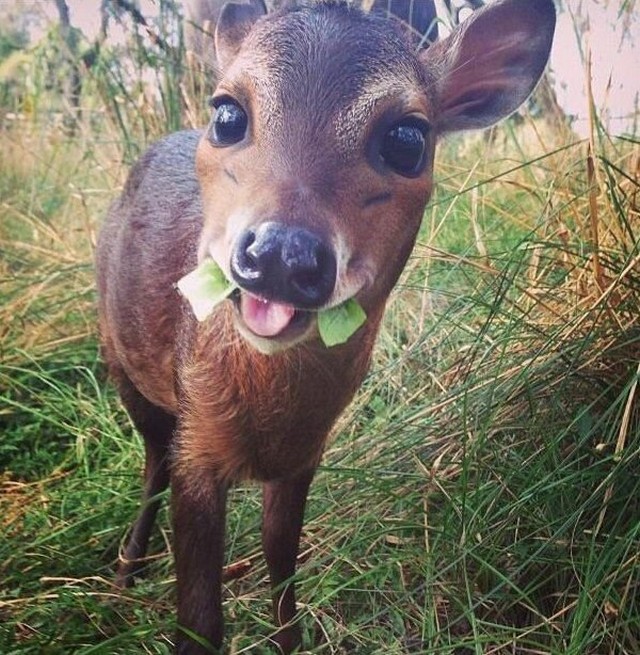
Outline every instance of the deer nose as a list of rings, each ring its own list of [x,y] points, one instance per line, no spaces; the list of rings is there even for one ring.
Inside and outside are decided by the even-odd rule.
[[[243,289],[266,298],[282,301],[303,309],[319,308],[327,301],[335,285],[337,265],[333,250],[319,237],[306,229],[286,226],[275,222],[267,222],[254,229],[248,229],[240,236],[232,253],[231,270],[233,278]]]

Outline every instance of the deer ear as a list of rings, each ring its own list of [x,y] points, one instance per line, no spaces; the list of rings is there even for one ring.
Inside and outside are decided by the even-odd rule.
[[[215,47],[217,60],[222,70],[226,69],[237,54],[244,39],[258,19],[266,13],[266,7],[263,0],[251,0],[250,4],[244,4],[229,2],[223,6],[215,29]]]
[[[499,0],[476,12],[446,38],[425,50],[419,55],[436,88],[437,111],[436,126],[440,133],[458,130],[487,127],[514,112],[530,95],[543,72],[549,56],[555,27],[555,9],[553,0]]]

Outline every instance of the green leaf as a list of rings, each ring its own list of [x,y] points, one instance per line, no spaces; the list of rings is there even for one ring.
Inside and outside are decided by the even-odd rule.
[[[236,287],[235,283],[229,281],[220,267],[211,259],[205,259],[196,269],[179,280],[176,286],[189,303],[198,321],[203,321],[211,314],[215,306],[227,297]]]
[[[318,316],[318,327],[321,339],[328,348],[346,342],[366,320],[366,314],[362,308],[355,299],[352,298],[337,306],[320,312]]]

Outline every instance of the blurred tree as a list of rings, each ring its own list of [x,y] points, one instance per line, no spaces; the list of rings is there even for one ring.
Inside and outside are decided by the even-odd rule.
[[[38,18],[37,4],[33,1],[28,0],[18,3],[4,3],[0,2],[0,62],[16,51],[25,49],[29,43],[29,28]]]
[[[20,104],[19,79],[26,60],[24,49],[28,43],[28,33],[23,14],[9,11],[7,7],[0,7],[0,109],[7,111],[15,111]]]
[[[61,80],[66,113],[64,117],[65,124],[71,133],[74,133],[81,118],[81,112],[80,99],[82,87],[82,79],[80,65],[79,47],[81,35],[80,31],[71,26],[69,8],[66,0],[54,0],[58,14],[59,22],[58,28],[61,44],[61,59],[65,72],[64,79]]]
[[[5,59],[14,52],[25,48],[28,43],[28,36],[26,32],[13,25],[6,25],[3,23],[0,27],[0,61]]]

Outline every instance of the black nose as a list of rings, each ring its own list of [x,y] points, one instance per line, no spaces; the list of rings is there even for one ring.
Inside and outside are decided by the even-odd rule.
[[[316,235],[305,229],[290,227],[274,222],[267,222],[254,229],[246,230],[239,239],[232,254],[231,271],[235,281],[245,290],[267,298],[289,303],[297,307],[310,309],[319,307],[327,301],[334,288],[336,276],[336,260],[333,251]]]

